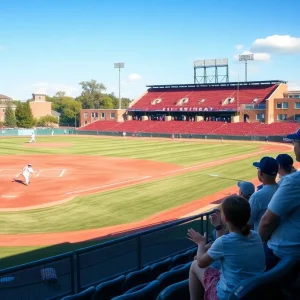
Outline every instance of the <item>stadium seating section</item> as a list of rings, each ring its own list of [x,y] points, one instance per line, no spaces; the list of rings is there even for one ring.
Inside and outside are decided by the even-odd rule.
[[[239,103],[240,104],[258,104],[264,101],[277,87],[277,85],[269,85],[265,86],[241,86],[238,91],[237,87],[215,88],[202,88],[201,90],[171,91],[151,91],[147,93],[130,108],[145,111],[155,110],[165,108],[192,107],[200,107],[231,108],[237,108],[237,98]],[[229,101],[226,103],[227,98],[234,99],[234,101]],[[179,101],[182,99],[188,99],[188,101]]]
[[[143,268],[143,269],[123,275],[101,283],[96,287],[91,287],[77,294],[65,297],[61,300],[137,300],[141,299],[146,300],[190,300],[188,279],[190,267],[198,248],[194,248],[185,252]],[[298,299],[299,285],[296,285],[297,274],[299,277],[299,262],[291,257],[285,257],[273,269],[250,279],[242,282],[235,287],[229,300],[251,300],[249,299],[263,300]],[[294,285],[292,290],[291,285]]]
[[[190,134],[224,135],[258,136],[276,136],[285,135],[298,130],[299,126],[297,123],[284,123],[284,122],[268,124],[254,123],[227,123],[210,121],[208,122],[203,121],[199,122],[181,121],[170,121],[166,122],[162,121],[128,121],[124,122],[104,121],[97,121],[78,129],[84,131],[92,131],[115,132],[140,133],[149,133]]]

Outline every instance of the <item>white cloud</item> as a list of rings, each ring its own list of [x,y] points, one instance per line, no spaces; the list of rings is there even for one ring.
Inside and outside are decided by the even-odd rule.
[[[252,44],[250,50],[254,52],[258,52],[279,53],[283,53],[287,54],[296,53],[300,53],[300,38],[292,37],[289,35],[274,35],[264,38],[256,39]]]
[[[270,61],[271,59],[271,55],[268,53],[253,53],[254,55],[254,60],[257,61]],[[239,60],[239,56],[237,53],[235,56],[234,54],[234,58],[237,62]],[[242,54],[251,54],[251,52],[249,51],[243,51]]]
[[[236,45],[235,47],[238,51],[242,51],[240,50],[244,49],[244,45],[240,44]]]
[[[142,77],[142,76],[136,73],[132,73],[128,76],[128,80],[131,82],[135,82],[139,81]]]
[[[66,95],[71,96],[75,96],[76,92],[78,93],[79,91],[80,90],[76,87],[71,86],[64,84],[55,84],[43,82],[39,82],[41,83],[36,83],[32,84],[31,89],[32,89],[34,93],[38,93],[50,95],[55,95],[57,91],[62,91],[66,92]]]

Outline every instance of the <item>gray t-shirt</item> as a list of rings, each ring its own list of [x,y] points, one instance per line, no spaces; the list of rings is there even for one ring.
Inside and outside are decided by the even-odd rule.
[[[264,185],[263,188],[256,192],[250,197],[249,202],[251,209],[251,216],[249,222],[249,224],[254,225],[254,230],[258,232],[258,226],[261,218],[267,209],[268,205],[278,188],[278,187],[277,183],[273,185]]]
[[[251,233],[247,236],[231,232],[216,239],[207,253],[212,259],[221,263],[221,274],[220,279],[217,285],[217,295],[219,300],[227,299],[236,285],[242,281],[265,271],[265,255],[262,241],[257,232],[251,231]]]
[[[268,247],[273,250],[274,254],[280,258],[287,256],[293,256],[300,259],[300,172],[296,172],[284,177],[284,179],[268,206],[268,208],[271,212],[280,217],[280,222],[277,228],[272,234],[271,238],[268,242]]]

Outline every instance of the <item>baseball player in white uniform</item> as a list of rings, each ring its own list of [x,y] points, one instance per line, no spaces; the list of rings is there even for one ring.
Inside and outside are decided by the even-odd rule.
[[[35,133],[33,132],[31,136],[31,139],[29,143],[36,142],[35,137]]]
[[[34,171],[32,167],[32,164],[29,164],[23,168],[22,172],[17,175],[15,179],[19,177],[21,174],[24,178],[25,180],[25,185],[27,185],[27,187],[30,182],[30,175],[35,173],[34,172]]]

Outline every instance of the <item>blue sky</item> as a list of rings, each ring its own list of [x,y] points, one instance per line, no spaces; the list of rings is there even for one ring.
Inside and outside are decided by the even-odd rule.
[[[52,94],[62,89],[72,96],[80,95],[79,81],[94,79],[104,84],[109,92],[118,92],[118,73],[113,64],[119,61],[125,62],[125,68],[122,72],[121,94],[125,97],[136,98],[144,92],[149,84],[193,83],[193,61],[197,59],[229,58],[230,81],[244,80],[244,65],[236,60],[237,55],[248,51],[254,54],[256,61],[249,62],[248,80],[259,80],[280,79],[289,81],[290,89],[300,89],[300,23],[296,21],[300,6],[300,1],[296,0],[278,1],[230,1],[212,0],[208,1],[154,0],[149,1],[121,0],[102,1],[98,0],[0,0],[0,93],[22,100],[30,98],[33,92]]]

